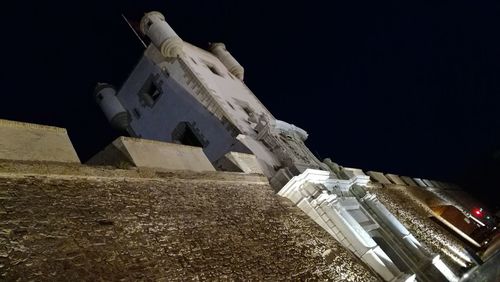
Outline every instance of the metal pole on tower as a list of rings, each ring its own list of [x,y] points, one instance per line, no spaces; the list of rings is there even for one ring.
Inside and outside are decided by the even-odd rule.
[[[147,48],[147,46],[135,29],[133,27],[125,16],[124,14],[121,14],[122,17],[133,32],[135,35],[137,37],[144,47],[145,48]]]

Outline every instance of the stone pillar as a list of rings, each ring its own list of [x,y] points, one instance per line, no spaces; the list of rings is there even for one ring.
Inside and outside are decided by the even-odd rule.
[[[392,182],[397,185],[406,185],[406,184],[398,175],[392,174],[386,174],[385,176]]]
[[[412,255],[416,257],[420,260],[430,260],[432,255],[422,248],[420,244],[414,237],[387,209],[373,194],[368,194],[362,199],[366,204],[379,218],[390,230],[395,236],[401,240],[408,250],[412,251]]]
[[[330,201],[325,201],[319,205],[322,211],[332,220],[339,232],[337,236],[345,247],[350,249],[382,277],[386,281],[397,281],[404,277],[406,279],[410,276],[400,271],[391,259],[387,255],[377,244],[363,228],[349,213],[338,201],[338,197]]]

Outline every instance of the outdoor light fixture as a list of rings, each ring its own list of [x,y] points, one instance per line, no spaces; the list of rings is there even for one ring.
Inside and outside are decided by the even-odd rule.
[[[483,216],[483,209],[481,208],[475,208],[474,210],[473,208],[472,214],[477,217],[480,218]]]

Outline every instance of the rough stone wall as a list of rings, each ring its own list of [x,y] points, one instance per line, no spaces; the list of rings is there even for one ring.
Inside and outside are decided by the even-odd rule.
[[[465,260],[460,257],[459,253],[464,253],[462,243],[436,223],[429,218],[432,214],[432,210],[420,201],[426,198],[417,191],[413,191],[417,195],[413,195],[411,189],[421,189],[403,186],[393,185],[388,185],[380,187],[373,187],[367,191],[374,193],[377,197],[398,220],[415,236],[417,240],[423,244],[432,252],[439,255],[443,260],[456,274],[460,274],[461,270],[461,264],[468,264]]]
[[[3,173],[0,167],[0,280],[45,280],[49,281],[142,280],[212,280],[216,279],[241,280],[305,280],[373,281],[378,279],[361,263],[318,226],[288,201],[275,195],[267,184],[243,180],[236,174],[202,174],[163,173],[160,177],[152,173],[153,178],[74,175],[65,170],[65,175],[11,174],[12,165]],[[86,174],[91,175],[91,169],[86,167]],[[105,174],[105,170],[100,169],[98,174]],[[30,167],[23,163],[22,168]]]

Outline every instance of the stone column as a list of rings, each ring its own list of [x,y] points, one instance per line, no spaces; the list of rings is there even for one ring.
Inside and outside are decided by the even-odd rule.
[[[395,236],[401,240],[408,250],[412,251],[412,255],[416,257],[420,260],[428,260],[432,259],[432,255],[422,248],[420,244],[414,237],[387,209],[373,194],[368,194],[362,199],[366,204],[390,230]]]
[[[354,251],[354,253],[387,281],[398,281],[404,277],[405,279],[411,276],[400,271],[391,259],[387,255],[377,244],[363,228],[338,201],[337,198],[332,201],[320,203],[320,207],[333,222],[341,235],[344,239],[340,241],[344,246]]]

